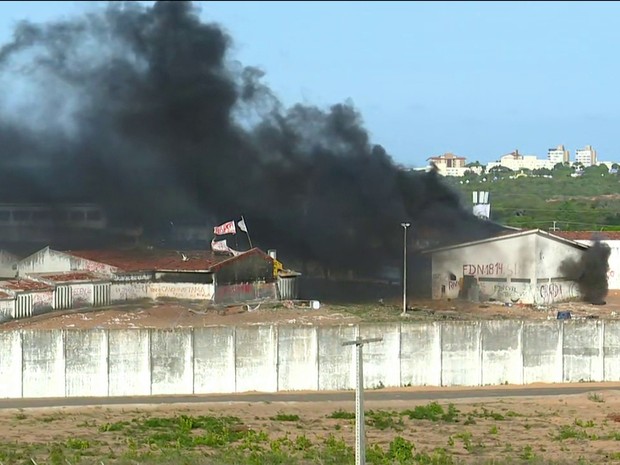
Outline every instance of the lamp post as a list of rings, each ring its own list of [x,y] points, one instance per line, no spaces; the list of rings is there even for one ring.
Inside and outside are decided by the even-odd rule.
[[[400,223],[404,230],[403,258],[403,305],[402,316],[406,315],[407,308],[406,304],[407,300],[407,228],[412,225],[406,221],[406,223]]]

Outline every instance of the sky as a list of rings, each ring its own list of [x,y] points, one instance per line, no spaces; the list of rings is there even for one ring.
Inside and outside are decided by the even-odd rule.
[[[326,2],[198,1],[204,21],[219,23],[234,39],[229,58],[264,70],[265,81],[286,106],[299,102],[324,107],[349,100],[359,110],[372,141],[385,147],[397,163],[418,167],[425,166],[427,158],[449,152],[486,163],[514,150],[544,158],[548,149],[563,143],[573,158],[575,150],[590,144],[597,150],[599,160],[620,161],[620,138],[615,136],[620,123],[620,94],[618,90],[620,71],[620,2]],[[0,45],[10,39],[14,25],[23,19],[38,23],[69,17],[102,7],[106,2],[12,2],[0,2]]]

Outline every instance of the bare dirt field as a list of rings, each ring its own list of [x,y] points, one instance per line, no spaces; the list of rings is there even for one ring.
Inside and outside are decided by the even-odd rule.
[[[0,462],[6,465],[27,463],[72,464],[168,463],[203,464],[352,464],[354,455],[354,393],[350,402],[274,402],[246,403],[238,402],[147,406],[143,405],[81,408],[12,409],[0,410]],[[620,464],[620,391],[593,392],[587,394],[547,397],[464,399],[449,402],[366,401],[367,462],[377,464],[575,464]]]
[[[353,324],[363,322],[408,321],[506,319],[542,320],[555,319],[558,311],[570,311],[573,318],[620,319],[620,291],[612,291],[608,297],[606,305],[593,305],[580,302],[569,302],[540,307],[514,305],[508,306],[498,302],[476,303],[457,300],[448,301],[412,300],[408,301],[408,313],[406,317],[401,316],[401,308],[398,301],[373,302],[362,304],[334,304],[322,302],[318,310],[312,309],[307,302],[285,302],[219,307],[208,306],[203,303],[174,301],[162,302],[146,302],[96,310],[57,312],[28,319],[9,322],[0,325],[0,330],[9,330],[25,328],[40,329],[72,328],[77,329],[100,328],[151,328],[198,327],[222,325],[288,324],[299,325],[330,325]]]

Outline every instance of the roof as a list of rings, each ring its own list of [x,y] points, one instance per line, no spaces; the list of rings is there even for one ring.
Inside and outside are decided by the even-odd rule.
[[[620,231],[556,231],[552,234],[568,239],[575,241],[576,240],[593,240],[596,238],[602,240],[620,240]]]
[[[530,230],[526,230],[509,233],[503,232],[497,235],[484,239],[436,248],[423,251],[424,254],[437,252],[466,247],[485,243],[498,241],[535,234],[552,239],[583,250],[588,249],[588,246],[550,233],[539,229],[534,229]]]
[[[45,273],[31,274],[31,276],[54,283],[78,282],[89,281],[87,282],[105,280],[105,277],[93,272],[87,271],[69,271],[71,272],[53,273]]]
[[[459,157],[452,153],[445,153],[445,154],[438,156],[433,156],[428,158],[427,160],[447,159],[459,159],[463,160],[467,157]]]
[[[235,257],[203,250],[193,251],[186,251],[155,249],[142,249],[112,250],[88,250],[66,251],[66,254],[111,266],[125,272],[152,271],[179,271],[183,272],[200,271],[215,271],[220,265],[258,252],[268,257],[261,249],[254,248]]]
[[[0,289],[7,289],[11,291],[21,292],[34,291],[48,291],[53,289],[50,285],[40,282],[28,279],[12,279],[10,280],[0,281]]]

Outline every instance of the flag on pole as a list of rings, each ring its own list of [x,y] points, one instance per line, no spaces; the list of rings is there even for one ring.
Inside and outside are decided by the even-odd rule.
[[[218,226],[214,227],[214,233],[215,235],[236,234],[235,221],[233,220],[228,222],[227,222]]]
[[[241,220],[237,222],[237,224],[240,230],[247,233],[248,232],[247,227],[245,223],[245,221],[243,217]]]
[[[213,251],[231,253],[231,251],[227,244],[226,240],[222,240],[216,241],[214,238],[211,242],[211,247]]]

